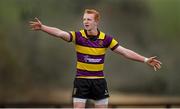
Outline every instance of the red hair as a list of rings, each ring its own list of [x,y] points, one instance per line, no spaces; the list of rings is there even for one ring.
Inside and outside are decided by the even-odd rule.
[[[94,14],[95,16],[95,20],[98,21],[100,20],[100,15],[98,11],[94,9],[85,9],[84,13],[90,14]]]

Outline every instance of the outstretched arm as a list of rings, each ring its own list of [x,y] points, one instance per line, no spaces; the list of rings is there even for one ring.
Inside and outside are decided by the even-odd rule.
[[[156,72],[158,68],[159,69],[161,68],[161,64],[163,64],[155,58],[157,57],[155,56],[149,58],[147,58],[143,56],[142,56],[139,54],[131,50],[125,48],[121,46],[118,46],[117,48],[113,50],[115,52],[124,56],[124,57],[135,61],[144,62],[153,67]]]
[[[32,30],[40,30],[45,32],[51,35],[56,37],[61,38],[66,41],[70,41],[71,39],[71,37],[69,33],[57,28],[48,26],[42,24],[40,20],[37,18],[35,18],[35,21],[30,21],[29,23]]]

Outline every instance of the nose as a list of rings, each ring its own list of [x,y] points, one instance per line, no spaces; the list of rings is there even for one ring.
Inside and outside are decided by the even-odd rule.
[[[85,19],[83,20],[84,24],[88,23],[88,21],[89,20]]]

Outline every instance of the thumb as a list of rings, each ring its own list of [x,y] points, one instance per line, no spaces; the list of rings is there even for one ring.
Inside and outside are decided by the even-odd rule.
[[[39,23],[42,24],[40,20],[36,17],[35,16],[35,20]]]
[[[157,58],[157,56],[152,56],[154,57],[150,57],[149,60],[151,60]]]

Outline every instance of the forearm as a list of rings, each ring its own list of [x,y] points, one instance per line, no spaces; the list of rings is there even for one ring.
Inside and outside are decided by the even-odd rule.
[[[133,51],[122,47],[118,47],[118,48],[114,50],[115,52],[122,55],[126,58],[136,61],[140,62],[144,62],[146,57],[143,56]]]
[[[131,50],[127,49],[124,55],[126,58],[137,61],[142,62],[144,62],[145,58],[145,57]]]
[[[51,35],[56,37],[61,38],[64,40],[69,41],[70,40],[70,36],[69,33],[66,32],[60,29],[54,27],[50,27],[45,25],[42,25],[41,28],[41,30]]]

